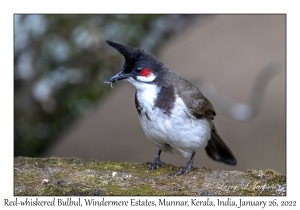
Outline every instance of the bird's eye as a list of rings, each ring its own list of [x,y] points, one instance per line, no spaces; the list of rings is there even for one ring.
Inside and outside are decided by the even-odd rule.
[[[141,72],[142,70],[142,68],[136,68],[135,71],[137,72]]]

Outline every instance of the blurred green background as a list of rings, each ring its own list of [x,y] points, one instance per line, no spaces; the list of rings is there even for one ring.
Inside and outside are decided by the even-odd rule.
[[[29,15],[15,14],[14,19],[14,156],[39,156],[62,132],[71,123],[79,117],[84,115],[110,88],[104,87],[103,82],[119,68],[122,61],[117,51],[107,46],[105,40],[113,40],[133,46],[141,47],[150,52],[154,53],[163,41],[182,30],[194,19],[195,15]]]

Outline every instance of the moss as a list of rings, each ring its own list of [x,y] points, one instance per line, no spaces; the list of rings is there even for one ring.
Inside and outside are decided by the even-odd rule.
[[[285,184],[286,182],[286,177],[270,169],[264,170],[259,170],[259,171],[251,169],[252,170],[248,170],[246,175],[245,176],[252,180],[254,180],[264,182],[271,182],[274,184]]]
[[[148,170],[149,163],[119,163],[107,161],[106,162],[95,160],[83,160],[75,158],[35,158],[17,157],[14,164],[15,168],[14,180],[15,184],[15,195],[50,195],[54,196],[59,195],[123,195],[121,196],[136,195],[236,195],[252,196],[253,195],[273,195],[276,191],[277,184],[284,185],[286,181],[285,177],[272,170],[258,171],[250,169],[247,173],[236,171],[209,170],[198,168],[194,168],[189,174],[182,176],[173,176],[179,168],[169,164],[165,164],[157,170],[152,171]],[[245,187],[240,186],[233,190],[222,189],[216,184],[222,182],[229,186],[237,186],[244,181],[250,183]],[[43,182],[44,178],[50,182]],[[269,188],[264,187],[265,184]]]
[[[106,188],[108,195],[127,196],[137,196],[150,195],[148,196],[155,195],[162,195],[163,193],[152,188],[151,188],[149,184],[142,184],[138,186],[127,188],[123,188],[119,186],[112,184],[111,184]]]

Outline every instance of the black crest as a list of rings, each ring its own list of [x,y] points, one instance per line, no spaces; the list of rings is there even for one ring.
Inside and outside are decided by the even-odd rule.
[[[109,45],[113,47],[117,50],[123,55],[125,59],[125,63],[123,69],[124,73],[128,73],[133,69],[134,65],[135,67],[146,68],[151,68],[151,70],[157,74],[159,74],[164,73],[160,70],[165,69],[164,64],[152,55],[144,51],[137,48],[132,48],[134,47],[124,45],[110,41],[106,41]],[[161,79],[162,75],[160,75]]]
[[[129,70],[140,57],[143,53],[143,51],[137,48],[132,48],[134,47],[124,45],[114,42],[107,40],[106,42],[111,46],[120,52],[124,57],[126,62],[125,63],[124,70],[128,69]]]

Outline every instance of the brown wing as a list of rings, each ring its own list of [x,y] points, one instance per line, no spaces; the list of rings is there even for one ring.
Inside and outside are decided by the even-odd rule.
[[[190,112],[196,119],[205,118],[213,120],[216,114],[212,105],[206,97],[201,93],[199,89],[187,81],[181,78],[177,80],[177,94],[182,98]],[[206,149],[207,154],[214,160],[223,162],[230,165],[236,165],[237,162],[235,157],[218,134],[215,127],[212,122],[212,128],[211,138],[208,142]]]
[[[215,111],[212,105],[206,97],[202,94],[198,88],[187,81],[181,78],[178,81],[177,90],[177,94],[182,98],[190,112],[194,117],[198,119],[203,118],[211,119],[213,120],[215,115],[216,115]]]

